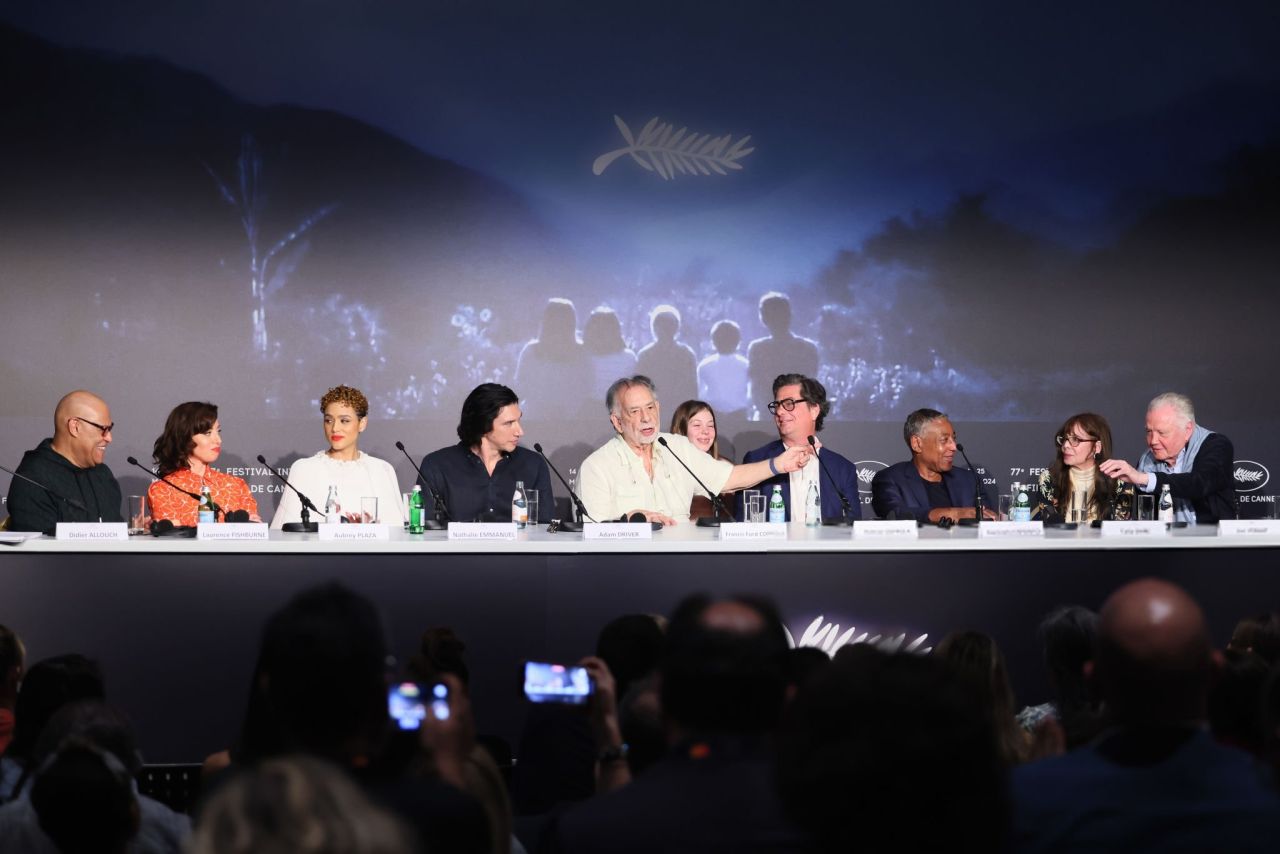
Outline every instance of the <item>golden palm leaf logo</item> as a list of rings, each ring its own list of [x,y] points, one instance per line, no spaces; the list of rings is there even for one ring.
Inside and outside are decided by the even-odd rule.
[[[627,146],[600,155],[593,163],[592,172],[598,176],[618,158],[628,155],[645,170],[656,173],[665,180],[670,180],[678,174],[687,175],[727,175],[729,170],[741,170],[743,165],[738,162],[756,149],[746,146],[750,139],[750,135],[743,136],[731,145],[734,134],[720,135],[689,133],[687,126],[675,131],[673,123],[662,122],[655,115],[637,134],[633,134],[626,122],[616,114],[613,119]]]

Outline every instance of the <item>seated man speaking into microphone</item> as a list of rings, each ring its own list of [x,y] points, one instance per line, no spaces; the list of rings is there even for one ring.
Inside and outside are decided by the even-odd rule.
[[[761,490],[769,492],[775,484],[780,485],[788,521],[806,521],[804,507],[811,484],[817,484],[821,505],[821,514],[824,519],[847,518],[844,504],[848,503],[848,520],[861,520],[856,467],[854,463],[817,442],[815,434],[821,430],[830,408],[825,388],[820,382],[802,374],[780,374],[772,383],[773,399],[767,406],[774,419],[779,435],[778,439],[745,454],[744,462],[751,463],[777,456],[788,448],[812,448],[815,452],[803,468],[785,475],[776,475],[761,483]],[[738,517],[742,518],[743,508],[738,507]]]
[[[808,447],[789,448],[771,459],[737,466],[702,453],[684,436],[659,432],[660,416],[654,383],[647,377],[638,375],[613,382],[606,395],[606,404],[616,436],[585,459],[580,471],[582,498],[588,514],[597,521],[609,521],[639,513],[648,521],[670,525],[687,518],[693,494],[706,494],[698,480],[714,495],[752,486],[773,475],[788,473],[803,468],[811,455]]]
[[[417,480],[423,487],[423,500],[427,518],[436,518],[435,496],[443,497],[450,521],[511,521],[513,493],[517,482],[539,493],[538,519],[529,522],[547,523],[554,513],[554,500],[548,466],[538,454],[519,446],[523,432],[518,395],[509,387],[494,383],[484,383],[473,389],[464,401],[457,430],[460,442],[428,454],[420,464],[427,483]]]
[[[955,521],[975,517],[975,498],[978,485],[976,475],[967,469],[953,468],[953,459],[959,449],[954,429],[947,415],[928,408],[913,411],[904,423],[904,438],[911,452],[911,460],[897,463],[877,473],[872,482],[872,508],[880,518],[913,519],[936,523],[945,518]],[[989,495],[984,491],[984,519],[995,519]]]

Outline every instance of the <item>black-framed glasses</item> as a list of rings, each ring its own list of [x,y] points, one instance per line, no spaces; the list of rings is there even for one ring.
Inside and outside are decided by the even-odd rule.
[[[1060,434],[1055,437],[1056,444],[1061,447],[1065,445],[1074,448],[1083,443],[1097,441],[1097,439],[1092,437],[1087,438],[1083,438],[1072,435],[1064,435]]]
[[[95,427],[101,431],[103,435],[112,433],[114,426],[114,422],[107,425],[102,425],[88,419],[81,417],[75,417],[80,421],[87,423]]]
[[[808,403],[807,399],[801,398],[799,399],[791,398],[770,402],[766,407],[771,414],[776,414],[780,407],[788,412],[794,411],[796,405],[800,403]]]

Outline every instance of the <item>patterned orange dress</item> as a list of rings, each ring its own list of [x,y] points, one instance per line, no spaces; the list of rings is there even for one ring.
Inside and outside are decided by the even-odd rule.
[[[207,468],[203,477],[195,474],[187,467],[168,474],[167,479],[183,489],[199,494],[202,486],[208,485],[214,502],[225,512],[244,509],[252,515],[258,512],[256,502],[248,486],[243,479]],[[154,481],[148,489],[148,500],[153,521],[168,519],[176,526],[193,526],[197,524],[197,501],[160,481]]]

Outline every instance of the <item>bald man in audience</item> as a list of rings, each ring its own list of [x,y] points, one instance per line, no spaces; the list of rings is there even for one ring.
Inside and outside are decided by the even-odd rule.
[[[1248,753],[1215,743],[1207,728],[1207,695],[1220,656],[1213,648],[1201,608],[1185,591],[1164,581],[1143,578],[1119,589],[1106,601],[1100,614],[1099,637],[1094,661],[1087,663],[1084,672],[1108,711],[1108,728],[1092,743],[1066,755],[1020,767],[1014,771],[1015,826],[1012,850],[1025,852],[1120,851],[1230,851],[1234,853],[1273,851],[1280,836],[1280,799],[1270,778]]]
[[[54,536],[57,522],[122,522],[121,490],[112,472],[103,462],[106,449],[112,441],[113,422],[107,403],[91,392],[80,390],[65,395],[57,405],[54,418],[54,435],[26,453],[16,471],[30,479],[12,478],[7,501],[11,531],[38,531]]]

